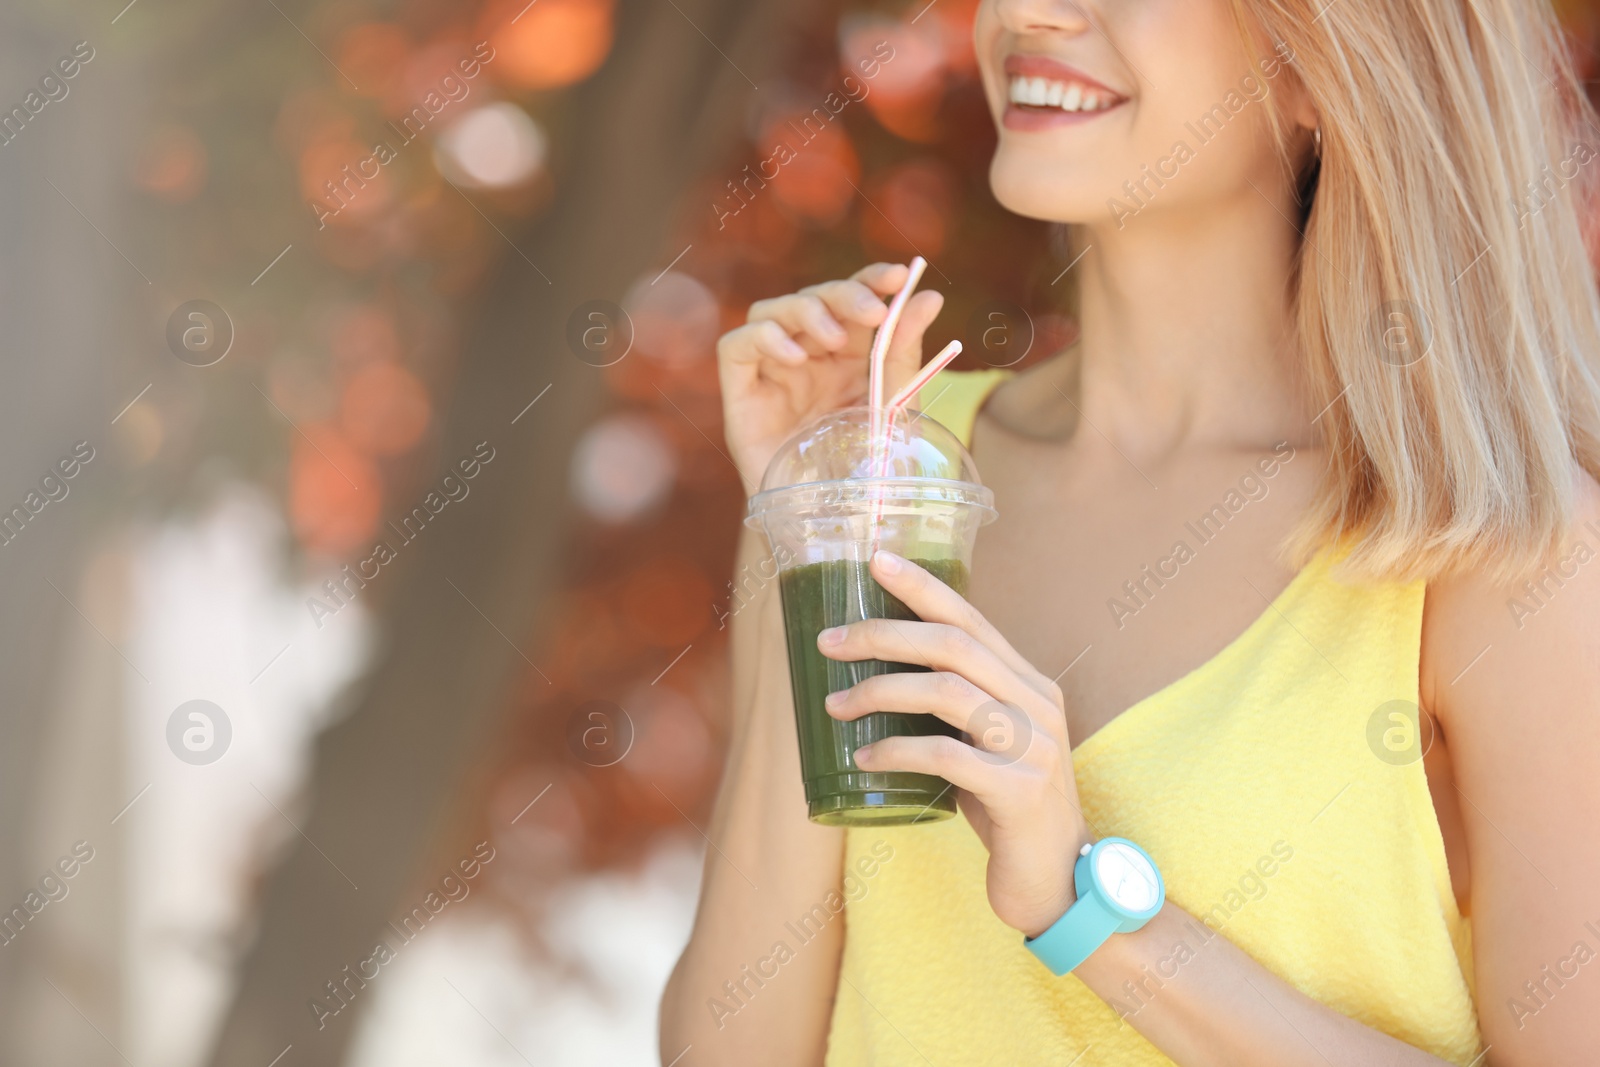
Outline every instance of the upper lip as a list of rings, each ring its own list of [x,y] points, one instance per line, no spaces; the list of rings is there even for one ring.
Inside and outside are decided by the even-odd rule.
[[[1008,78],[1023,77],[1036,77],[1051,81],[1076,82],[1105,94],[1119,101],[1125,98],[1123,94],[1067,64],[1044,55],[1023,53],[1014,53],[1007,56],[1003,65],[1003,69]]]

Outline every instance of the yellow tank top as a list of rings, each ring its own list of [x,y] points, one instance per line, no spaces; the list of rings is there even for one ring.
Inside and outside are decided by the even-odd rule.
[[[1458,911],[1422,761],[1395,749],[1396,711],[1415,720],[1424,582],[1351,586],[1333,578],[1327,553],[1307,565],[1253,624],[1211,660],[1123,712],[1080,744],[1072,753],[1083,810],[1100,834],[1130,837],[1149,851],[1163,872],[1169,899],[1195,917],[1192,951],[1219,932],[1292,986],[1345,1015],[1457,1065],[1472,1064],[1481,1049],[1473,996],[1468,922]],[[847,908],[847,932],[826,1060],[829,1067],[1011,1064],[1140,1067],[1173,1064],[1135,1029],[1140,1005],[1159,993],[1159,973],[1110,1004],[1073,976],[1052,976],[992,912],[985,891],[986,851],[964,817],[917,827],[850,829],[846,869],[866,873]],[[967,442],[981,401],[1010,371],[941,372],[923,391],[924,409]]]

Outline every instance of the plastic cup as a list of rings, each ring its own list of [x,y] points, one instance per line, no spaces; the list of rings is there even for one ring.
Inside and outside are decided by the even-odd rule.
[[[852,762],[855,749],[889,736],[943,734],[959,737],[959,730],[931,715],[879,711],[849,722],[837,721],[824,710],[824,696],[877,674],[929,669],[897,661],[836,661],[820,654],[816,636],[825,628],[873,618],[913,619],[917,616],[873,580],[867,568],[873,551],[880,547],[923,566],[965,596],[977,528],[996,518],[991,491],[982,485],[970,455],[951,431],[920,413],[901,411],[888,421],[886,437],[875,452],[870,440],[871,410],[863,405],[831,413],[803,428],[778,451],[749,507],[746,523],[765,532],[777,563],[803,778],[810,819],[826,825],[899,825],[937,821],[956,814],[955,789],[941,777],[907,772],[861,771]]]

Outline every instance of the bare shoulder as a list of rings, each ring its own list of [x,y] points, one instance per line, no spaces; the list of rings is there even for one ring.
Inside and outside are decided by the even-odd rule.
[[[1591,692],[1600,692],[1600,527],[1600,483],[1580,469],[1574,474],[1576,507],[1560,553],[1540,572],[1508,584],[1495,582],[1479,572],[1456,575],[1429,583],[1422,635],[1422,693],[1424,706],[1440,717],[1448,734],[1456,718],[1468,729],[1474,716],[1459,714],[1483,702],[1523,701],[1533,692],[1587,684]]]

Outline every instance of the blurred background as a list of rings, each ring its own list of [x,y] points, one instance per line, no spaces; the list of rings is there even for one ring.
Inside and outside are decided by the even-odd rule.
[[[744,496],[723,443],[713,344],[753,300],[919,253],[948,302],[928,341],[964,340],[963,366],[1022,365],[1071,341],[1062,234],[1002,212],[986,188],[992,132],[972,63],[972,0],[803,4],[742,0],[14,0],[0,8],[0,346],[0,1064],[254,1067],[671,1063],[680,1051],[656,1049],[656,1000],[690,924],[728,717],[726,628],[749,579],[732,572]],[[1561,9],[1585,78],[1596,77],[1600,24],[1593,1]]]

